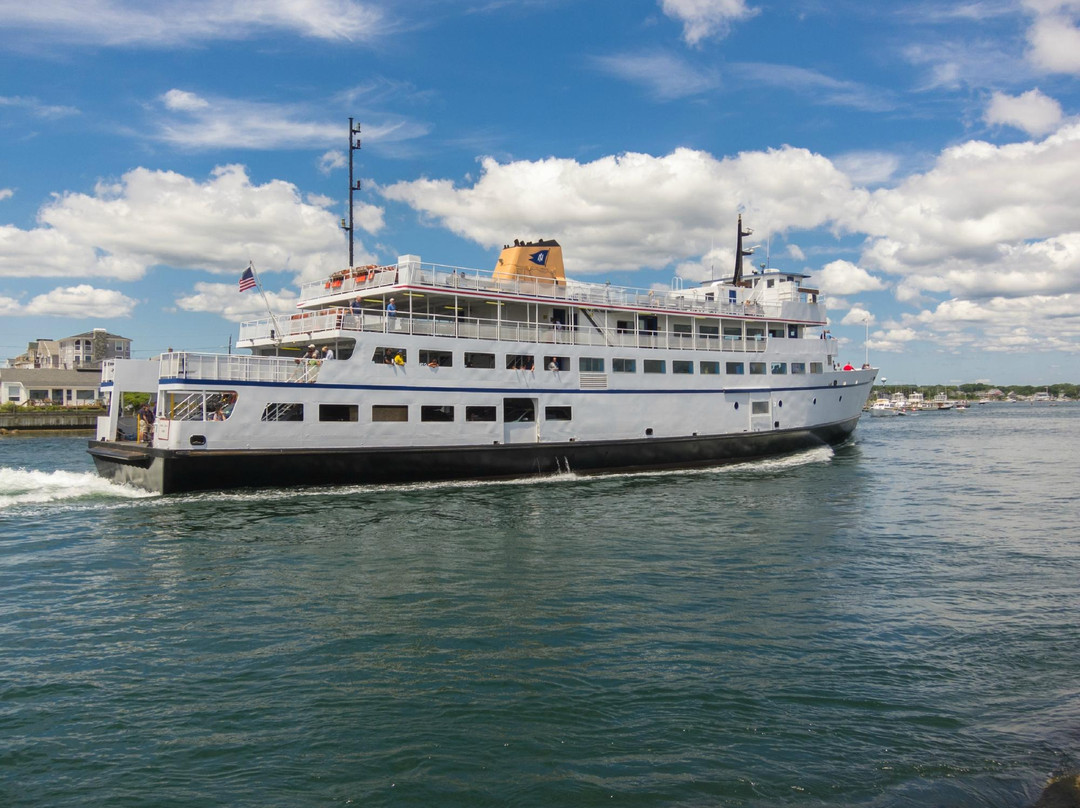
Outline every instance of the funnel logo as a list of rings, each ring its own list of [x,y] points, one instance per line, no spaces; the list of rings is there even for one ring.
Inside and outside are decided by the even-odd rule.
[[[539,266],[545,266],[549,251],[548,249],[543,249],[531,254],[529,260],[533,263]]]

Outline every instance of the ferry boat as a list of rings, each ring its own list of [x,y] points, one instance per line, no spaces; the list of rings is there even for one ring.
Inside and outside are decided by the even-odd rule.
[[[165,494],[196,490],[419,481],[694,467],[771,456],[846,440],[855,428],[877,373],[876,369],[840,370],[837,341],[827,334],[824,299],[803,274],[763,266],[743,274],[744,227],[739,219],[734,276],[690,288],[638,289],[566,279],[561,246],[556,240],[519,241],[506,245],[491,271],[422,262],[419,256],[403,255],[393,265],[350,267],[301,288],[296,312],[241,323],[238,345],[248,354],[165,353],[155,360],[114,360],[104,364],[101,381],[110,403],[88,448],[102,477]],[[128,393],[150,394],[154,413],[137,422]]]

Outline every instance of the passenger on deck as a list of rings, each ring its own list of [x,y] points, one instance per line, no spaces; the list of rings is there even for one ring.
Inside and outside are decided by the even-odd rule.
[[[395,303],[394,298],[390,298],[386,306],[386,312],[387,316],[392,318],[396,316],[396,307]]]
[[[325,361],[332,360],[334,359],[334,353],[332,349],[328,346],[324,346],[321,358]]]
[[[852,371],[856,369],[851,365],[850,361],[844,365],[843,370],[846,371]]]
[[[400,351],[394,355],[393,360],[393,364],[396,366],[404,366],[405,362],[404,356]]]
[[[362,297],[358,296],[351,302],[350,307],[351,313],[356,316],[362,315]]]

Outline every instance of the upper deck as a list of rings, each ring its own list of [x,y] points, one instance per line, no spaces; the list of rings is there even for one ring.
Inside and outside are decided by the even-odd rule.
[[[767,275],[751,275],[739,286],[719,282],[698,287],[663,290],[572,281],[560,283],[530,277],[500,278],[496,272],[423,262],[417,255],[400,256],[396,265],[359,267],[335,273],[328,278],[305,284],[300,289],[299,308],[312,309],[347,304],[358,295],[390,291],[394,287],[426,287],[429,291],[497,299],[532,299],[542,302],[583,307],[624,309],[655,313],[691,312],[702,315],[782,319],[821,325],[825,324],[824,297],[816,289],[802,288],[798,280],[801,276],[772,271]],[[776,282],[758,287],[754,280],[760,277]]]

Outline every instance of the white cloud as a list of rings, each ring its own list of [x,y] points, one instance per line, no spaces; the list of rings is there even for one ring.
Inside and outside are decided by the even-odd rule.
[[[999,92],[994,92],[983,119],[990,125],[1009,125],[1020,129],[1032,135],[1044,135],[1054,130],[1061,123],[1063,116],[1061,106],[1056,100],[1045,95],[1036,88],[1016,97]]]
[[[873,314],[861,306],[854,305],[841,320],[841,325],[855,325],[864,326],[868,323],[872,325],[877,321]]]
[[[751,18],[758,13],[756,9],[750,8],[744,0],[659,0],[664,14],[683,23],[683,39],[691,46],[699,45],[703,39],[726,36],[732,23]]]
[[[5,107],[25,110],[35,117],[52,120],[79,114],[79,110],[70,106],[46,104],[35,98],[16,96],[0,96],[0,108]]]
[[[383,14],[376,6],[354,0],[265,0],[255,3],[238,0],[191,0],[179,3],[160,0],[52,0],[46,3],[5,3],[0,6],[0,22],[8,33],[17,32],[36,41],[92,45],[170,48],[211,41],[248,39],[261,35],[283,33],[322,40],[367,41],[387,32],[388,26]]]
[[[881,290],[886,288],[885,282],[871,275],[863,268],[844,260],[836,260],[825,265],[817,276],[822,291],[830,294],[850,295],[864,292]]]
[[[578,273],[660,267],[703,256],[711,244],[727,238],[740,205],[751,213],[758,239],[789,228],[814,228],[826,222],[832,212],[851,206],[858,194],[828,160],[803,149],[785,147],[764,152],[749,152],[721,160],[701,151],[680,148],[663,157],[634,153],[605,157],[586,164],[559,158],[501,163],[490,157],[481,160],[481,176],[469,187],[456,188],[451,181],[425,179],[397,183],[379,190],[389,199],[404,202],[456,233],[485,246],[496,247],[515,237],[556,237],[566,243],[566,264]]]
[[[158,98],[162,109],[154,115],[156,130],[153,136],[162,141],[181,148],[201,150],[227,148],[239,148],[265,150],[324,147],[341,142],[348,137],[347,127],[338,122],[321,121],[322,110],[314,111],[306,105],[277,104],[214,96],[205,96],[173,88]],[[379,113],[375,122],[364,127],[365,143],[384,152],[391,151],[395,144],[425,136],[431,129],[427,124]],[[319,160],[324,170],[336,167],[339,157],[344,165],[347,158],[341,151],[330,151]]]
[[[895,108],[896,103],[891,92],[881,88],[874,88],[851,81],[835,79],[817,71],[797,66],[771,63],[744,63],[732,64],[731,69],[746,80],[771,87],[776,87],[800,94],[803,98],[822,105],[850,107],[870,111],[887,111]]]
[[[1036,18],[1027,33],[1029,49],[1028,58],[1037,69],[1050,73],[1080,74],[1080,32],[1075,21],[1076,4],[1064,3],[1027,3],[1037,11]]]
[[[176,304],[181,310],[217,314],[233,322],[239,322],[268,316],[267,303],[275,314],[294,311],[299,298],[295,293],[265,291],[266,302],[260,294],[238,295],[236,283],[228,284],[200,282],[195,284],[195,293],[177,298]],[[278,316],[289,317],[289,313]]]
[[[695,69],[683,60],[670,54],[658,52],[649,54],[625,54],[592,58],[593,63],[601,70],[624,80],[644,86],[649,94],[658,100],[667,101],[698,95],[714,89],[720,85],[719,75],[714,72]]]
[[[892,179],[900,166],[900,160],[896,155],[884,152],[870,151],[855,151],[836,156],[833,161],[837,168],[844,172],[855,185],[880,185]]]
[[[344,152],[340,150],[332,150],[323,154],[319,159],[318,167],[320,172],[324,174],[329,175],[332,171],[343,168],[348,164],[347,158]]]
[[[203,183],[173,172],[133,169],[115,183],[99,183],[93,194],[64,193],[38,211],[39,227],[29,230],[0,225],[0,276],[21,277],[63,276],[72,277],[102,276],[136,280],[154,265],[235,274],[252,259],[262,271],[290,271],[300,279],[317,278],[341,264],[346,254],[337,216],[322,206],[303,200],[296,186],[278,179],[254,186],[241,165],[219,167]],[[381,227],[381,209],[361,205],[360,226],[374,231]],[[375,262],[360,244],[361,263]]]
[[[135,307],[136,301],[115,290],[99,289],[85,284],[76,286],[56,288],[46,293],[35,296],[28,303],[23,304],[10,298],[0,298],[0,312],[10,316],[36,316],[86,318],[113,318],[130,316]]]
[[[897,293],[914,300],[920,290],[967,297],[1024,296],[1080,290],[1080,177],[1080,125],[1070,124],[1043,140],[998,146],[974,140],[945,150],[930,171],[910,176],[894,188],[875,190],[853,219],[840,221],[851,231],[869,234],[870,241],[860,260],[861,265],[903,277]]]
[[[14,195],[14,190],[7,188],[0,188],[0,201],[10,198]]]

